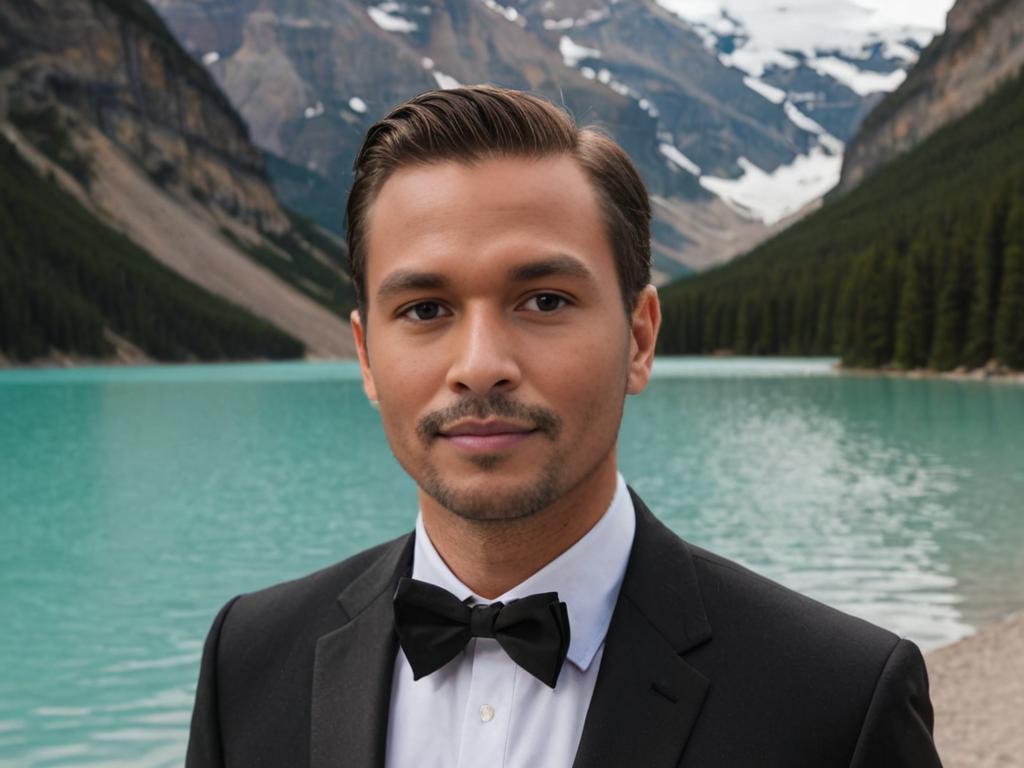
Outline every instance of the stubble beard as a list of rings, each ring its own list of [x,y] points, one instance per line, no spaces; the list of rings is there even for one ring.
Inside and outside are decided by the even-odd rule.
[[[477,522],[499,522],[525,519],[542,511],[558,499],[565,490],[561,482],[565,461],[562,451],[557,449],[553,454],[544,458],[542,469],[535,481],[502,493],[490,490],[472,491],[459,489],[445,479],[433,463],[428,463],[419,481],[420,488],[445,509],[466,520]],[[437,440],[444,425],[468,416],[482,419],[495,416],[533,425],[539,434],[555,445],[561,430],[561,418],[548,409],[524,405],[500,393],[484,398],[463,400],[448,408],[426,415],[417,425],[417,434],[428,451]],[[497,473],[507,458],[494,453],[466,457],[480,471]]]

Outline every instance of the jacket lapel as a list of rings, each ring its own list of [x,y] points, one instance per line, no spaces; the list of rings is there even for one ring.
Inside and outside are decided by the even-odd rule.
[[[705,614],[692,557],[686,544],[659,522],[631,489],[637,520],[636,533],[624,580],[607,635],[598,676],[573,768],[600,766],[642,765],[646,768],[670,768],[678,765],[689,735],[703,705],[710,681],[686,662],[680,655],[711,638],[711,629]]]
[[[413,538],[411,534],[396,541],[358,578],[339,595],[338,602],[348,621],[340,628],[319,638],[316,647],[313,677],[310,758],[312,768],[341,768],[346,765],[361,768],[383,768],[386,743],[387,723],[397,643],[393,622],[392,598],[399,577],[408,571],[411,563]]]

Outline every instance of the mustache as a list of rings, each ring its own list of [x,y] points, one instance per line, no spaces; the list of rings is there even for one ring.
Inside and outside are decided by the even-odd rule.
[[[426,414],[417,422],[417,435],[428,446],[449,424],[468,417],[482,420],[493,417],[505,419],[529,425],[552,440],[556,439],[561,429],[561,418],[551,410],[537,406],[526,405],[501,393],[495,393],[482,398],[474,396],[465,397],[446,407]]]

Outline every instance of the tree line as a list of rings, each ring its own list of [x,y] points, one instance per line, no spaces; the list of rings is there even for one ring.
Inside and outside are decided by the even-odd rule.
[[[667,354],[706,354],[721,350],[754,355],[837,355],[850,366],[951,369],[980,366],[993,359],[1011,368],[1024,369],[1024,129],[1024,79],[1023,75],[1005,84],[970,114],[943,129],[850,191],[733,263],[675,283],[663,291],[664,324],[659,348]]]
[[[163,266],[124,236],[103,224],[51,180],[41,178],[20,156],[16,148],[0,136],[0,353],[13,360],[26,361],[60,352],[105,358],[115,353],[107,331],[129,340],[154,359],[170,361],[302,357],[304,350],[302,343],[251,313],[200,288]]]

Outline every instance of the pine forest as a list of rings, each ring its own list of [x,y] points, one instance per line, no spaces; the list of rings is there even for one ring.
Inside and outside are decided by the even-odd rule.
[[[1024,74],[1003,85],[971,113],[946,127],[839,199],[828,199],[821,209],[730,264],[675,283],[662,290],[664,320],[659,350],[666,354],[839,355],[844,366],[951,369],[980,367],[993,360],[1009,368],[1024,369]]]

